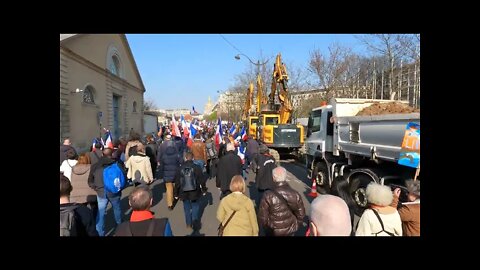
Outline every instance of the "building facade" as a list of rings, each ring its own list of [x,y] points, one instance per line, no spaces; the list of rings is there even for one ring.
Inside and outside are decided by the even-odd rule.
[[[60,34],[60,140],[69,136],[74,147],[81,151],[87,150],[91,145],[93,138],[103,135],[104,128],[110,131],[114,140],[121,136],[128,137],[130,129],[143,134],[143,102],[145,89],[127,40],[125,34]]]
[[[316,89],[312,90],[304,91],[292,92],[290,93],[291,97],[292,105],[294,108],[298,108],[302,106],[306,103],[311,102],[312,99],[321,97],[325,97],[325,91],[319,89]]]

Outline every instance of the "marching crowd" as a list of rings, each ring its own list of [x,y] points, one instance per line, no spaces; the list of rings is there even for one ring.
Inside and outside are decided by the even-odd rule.
[[[116,225],[114,236],[173,236],[175,231],[167,218],[157,218],[150,210],[154,196],[161,196],[152,192],[151,185],[154,181],[162,179],[166,190],[166,202],[169,210],[173,210],[178,200],[183,202],[186,227],[194,231],[200,229],[200,200],[207,192],[206,182],[213,179],[221,194],[216,216],[219,224],[218,236],[295,236],[302,226],[308,225],[307,236],[420,236],[420,181],[406,181],[408,202],[399,203],[400,190],[374,183],[367,185],[366,194],[369,206],[360,217],[358,224],[354,227],[354,215],[358,210],[350,194],[346,181],[334,181],[331,194],[321,194],[311,202],[310,213],[306,213],[301,195],[288,185],[286,169],[280,166],[278,154],[249,136],[234,137],[227,130],[223,135],[214,129],[206,128],[189,139],[185,136],[173,136],[169,128],[164,128],[156,135],[150,134],[143,141],[138,133],[131,132],[128,141],[122,138],[114,141],[112,145],[104,144],[102,139],[95,139],[91,151],[78,154],[67,137],[60,147],[60,236],[105,236],[104,230],[107,204],[111,204]],[[121,191],[128,186],[134,187],[127,199],[132,210],[129,221],[122,221]],[[246,195],[246,172],[255,173],[256,196],[252,199]]]

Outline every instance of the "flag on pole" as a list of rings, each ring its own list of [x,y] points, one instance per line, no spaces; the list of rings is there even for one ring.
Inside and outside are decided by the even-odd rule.
[[[114,149],[112,137],[110,131],[108,131],[107,134],[107,136],[104,147],[107,148],[109,148]]]
[[[222,139],[222,137],[221,139],[223,133],[222,130],[221,118],[218,118],[216,134],[215,135],[215,143],[217,147],[218,150],[220,143]]]
[[[172,136],[181,137],[181,134],[176,121],[174,114],[172,112],[172,123],[171,121]]]
[[[193,105],[192,104],[192,109],[193,113],[191,114],[197,114],[197,113]]]
[[[244,125],[240,134],[242,138],[242,140],[246,141],[248,138],[247,133]]]
[[[95,149],[95,144],[99,143],[98,142],[97,138],[94,138],[92,141],[92,148],[91,152],[95,152],[96,148]]]
[[[235,134],[236,128],[235,123],[233,123],[231,129],[230,127],[229,133],[233,136]]]
[[[241,131],[238,134],[238,135],[235,140],[238,141],[242,140],[246,140],[246,133],[245,126],[243,126]]]
[[[243,165],[245,161],[245,148],[241,142],[237,148],[237,154],[241,159]]]

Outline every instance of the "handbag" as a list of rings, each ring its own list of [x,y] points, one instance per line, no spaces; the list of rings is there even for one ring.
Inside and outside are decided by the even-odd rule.
[[[222,225],[221,221],[218,228],[218,236],[223,236],[224,230],[225,228],[233,217],[235,215],[236,211],[234,211],[230,216],[226,222],[225,225]]]

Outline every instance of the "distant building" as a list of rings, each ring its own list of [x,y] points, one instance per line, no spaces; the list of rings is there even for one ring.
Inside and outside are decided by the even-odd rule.
[[[170,120],[173,113],[177,118],[181,116],[183,113],[183,115],[190,114],[190,111],[191,110],[182,108],[183,109],[165,109],[166,116],[170,118]]]
[[[321,89],[315,89],[313,90],[301,91],[295,92],[291,92],[291,99],[293,107],[296,108],[300,107],[306,102],[311,102],[312,99],[320,97],[325,97],[325,91]]]
[[[210,115],[213,111],[214,104],[211,101],[210,95],[208,98],[208,101],[204,108],[204,115]]]
[[[227,91],[220,94],[217,104],[219,104],[214,106],[217,110],[217,115],[222,116],[222,120],[235,121],[239,121],[241,116],[242,110],[245,103],[246,94],[242,92],[235,92]]]
[[[91,145],[92,139],[103,134],[102,129],[105,128],[111,131],[114,140],[122,136],[128,137],[130,129],[143,133],[143,104],[145,88],[127,40],[125,34],[60,34],[60,140],[66,137],[70,137],[74,146],[81,151],[88,149]]]

